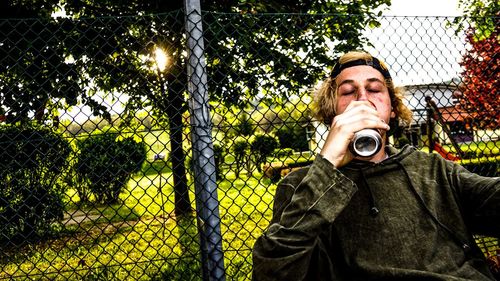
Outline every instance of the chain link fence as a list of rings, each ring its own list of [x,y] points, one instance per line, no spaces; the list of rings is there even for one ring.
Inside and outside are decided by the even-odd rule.
[[[396,83],[407,88],[405,100],[414,113],[414,121],[410,128],[398,130],[390,141],[397,147],[410,143],[422,150],[443,155],[484,176],[498,176],[500,156],[498,102],[489,104],[491,111],[469,105],[463,98],[474,78],[461,63],[472,46],[465,31],[455,32],[454,17],[380,17],[359,32],[341,25],[357,15],[253,14],[202,13],[203,25],[194,21],[186,31],[184,13],[180,11],[159,15],[73,19],[61,17],[49,20],[33,19],[0,19],[0,142],[2,146],[0,168],[0,279],[87,280],[214,280],[211,269],[223,274],[227,280],[251,280],[253,244],[267,226],[272,215],[273,198],[278,180],[292,170],[309,164],[325,138],[326,128],[311,117],[311,88],[327,74],[333,60],[343,50],[362,47],[388,63]],[[498,98],[498,40],[490,49],[494,65],[482,78],[490,81],[490,91]],[[210,112],[196,113],[193,92],[207,93]],[[477,237],[486,255],[498,255],[498,239]],[[193,29],[204,37],[187,47]],[[323,27],[326,22],[340,25],[338,34]],[[204,184],[217,189],[207,194]],[[471,19],[462,19],[465,26],[472,25]],[[201,115],[204,124],[192,117]],[[219,232],[207,232],[208,225]]]

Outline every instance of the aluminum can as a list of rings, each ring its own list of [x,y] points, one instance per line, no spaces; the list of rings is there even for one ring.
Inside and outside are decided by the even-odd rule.
[[[372,129],[364,129],[355,133],[354,139],[351,142],[349,146],[350,151],[356,156],[365,157],[371,157],[375,155],[380,150],[382,145],[382,141],[380,133],[376,130]]]

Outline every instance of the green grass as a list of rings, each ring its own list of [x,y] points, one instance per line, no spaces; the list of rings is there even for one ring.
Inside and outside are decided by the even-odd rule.
[[[479,157],[491,157],[500,155],[500,141],[491,141],[489,142],[479,142],[463,143],[459,145],[460,149],[464,152],[474,153]],[[453,145],[447,144],[449,145],[443,145],[443,147],[452,152],[457,152]]]
[[[130,180],[126,191],[121,196],[122,203],[108,206],[87,206],[76,209],[78,205],[74,201],[67,205],[74,221],[87,217],[78,223],[68,223],[59,238],[40,243],[4,251],[4,256],[0,260],[0,280],[16,277],[21,279],[76,280],[201,280],[199,241],[195,218],[177,219],[174,215],[173,181],[170,172],[155,174],[149,171]],[[220,202],[221,231],[223,236],[224,261],[227,280],[250,280],[251,272],[251,250],[256,239],[267,226],[272,214],[272,201],[276,186],[257,175],[244,176],[236,179],[233,172],[228,172],[219,184],[218,195]],[[191,186],[190,197],[194,202],[194,193]],[[75,198],[74,194],[68,198]]]

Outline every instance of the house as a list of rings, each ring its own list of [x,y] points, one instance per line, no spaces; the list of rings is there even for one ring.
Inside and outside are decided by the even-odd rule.
[[[405,132],[411,144],[422,146],[427,139],[428,129],[429,125],[433,126],[434,135],[437,140],[444,144],[451,142],[450,138],[459,143],[475,141],[474,132],[471,125],[472,115],[458,108],[455,94],[458,90],[458,85],[457,81],[453,80],[448,82],[414,85],[405,86],[405,95],[404,102],[413,111],[413,121],[409,129]],[[427,104],[426,97],[430,98],[435,104],[437,109],[434,115],[430,116],[429,108]],[[429,117],[432,117],[430,121]]]

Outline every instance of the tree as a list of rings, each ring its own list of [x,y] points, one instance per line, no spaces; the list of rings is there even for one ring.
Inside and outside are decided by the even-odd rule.
[[[390,4],[390,1],[289,1],[279,0],[266,3],[255,1],[234,1],[234,6],[216,8],[217,11],[239,12],[239,14],[205,14],[205,37],[209,43],[207,47],[211,96],[227,105],[245,106],[256,97],[271,104],[280,103],[282,98],[286,99],[293,95],[306,91],[320,79],[324,77],[325,68],[330,66],[336,58],[337,54],[361,47],[368,42],[362,33],[366,26],[377,26],[378,23],[372,10],[384,4]]]
[[[460,106],[465,110],[474,114],[477,128],[482,129],[496,129],[499,127],[498,120],[500,120],[500,103],[498,89],[498,78],[500,58],[498,54],[500,53],[499,35],[500,25],[500,11],[497,1],[460,0],[459,4],[464,8],[464,14],[470,18],[471,24],[466,30],[466,41],[470,46],[466,51],[460,64],[463,68],[462,77],[463,77],[461,91],[459,98]],[[464,28],[463,21],[461,21],[458,28]]]
[[[458,17],[454,19],[454,23],[455,23],[458,31],[460,31],[468,28],[468,25],[466,25],[466,19],[470,19],[472,22],[472,27],[474,27],[476,32],[476,36],[480,39],[487,38],[498,26],[498,16],[500,16],[500,5],[498,1],[492,0],[458,0],[458,6],[462,9],[464,17]]]
[[[39,93],[36,88],[20,87],[14,96],[26,96],[38,102],[13,100],[7,103],[2,100],[3,110],[13,115],[29,119],[29,111],[39,113],[40,119],[49,118],[49,105],[54,108],[70,106],[78,103],[90,106],[94,114],[109,118],[108,110],[93,98],[96,93],[125,93],[130,97],[125,107],[131,121],[137,110],[146,108],[160,120],[167,124],[170,135],[171,154],[175,196],[175,214],[180,215],[191,212],[182,144],[183,112],[187,111],[184,15],[182,11],[184,1],[147,1],[143,0],[121,1],[104,0],[54,1],[47,6],[47,1],[33,0],[24,4],[3,3],[15,17],[44,17],[38,24],[50,26],[47,37],[52,39],[43,43],[27,57],[17,73],[10,70],[19,66],[16,60],[6,62],[15,67],[3,68],[0,74],[3,80],[12,79],[11,85],[29,85],[31,77],[25,70],[31,66],[30,61],[37,59],[43,62],[50,58],[54,61],[32,69],[38,80],[33,85],[46,83],[56,85],[43,91],[42,98],[38,98]],[[311,86],[324,75],[325,67],[330,65],[337,53],[360,47],[367,42],[362,32],[366,26],[377,24],[373,10],[382,5],[389,4],[391,0],[344,1],[317,1],[307,0],[295,1],[275,0],[264,3],[260,1],[210,0],[201,2],[204,10],[237,13],[203,13],[210,94],[211,99],[226,105],[236,105],[243,108],[256,97],[273,102]],[[153,60],[144,60],[158,48],[165,50],[169,57],[168,69],[160,72],[155,70]],[[57,7],[55,3],[61,3],[69,18],[51,18],[50,14]],[[15,93],[7,88],[1,88],[3,98]],[[7,49],[16,45],[14,39]],[[281,12],[293,13],[279,16]],[[17,9],[28,12],[16,13]]]
[[[235,129],[236,133],[240,136],[251,136],[255,131],[255,126],[252,121],[248,114],[243,112],[238,118],[238,122],[235,125]]]
[[[242,166],[246,163],[247,169],[249,165],[247,157],[248,157],[249,149],[250,145],[249,144],[248,139],[240,136],[241,137],[236,137],[232,145],[231,146],[231,152],[233,153],[234,157],[234,162],[236,165],[236,178],[238,178],[242,170]]]
[[[500,51],[498,25],[496,31],[492,33],[489,38],[479,40],[475,38],[475,30],[471,28],[467,33],[466,40],[471,46],[462,58],[461,65],[465,71],[462,72],[463,80],[463,85],[460,100],[460,106],[469,112],[474,114],[477,127],[481,129],[499,129],[500,111],[499,89],[498,78],[500,58],[499,55]]]
[[[2,46],[0,50],[0,108],[0,113],[7,123],[28,123],[32,116],[40,122],[43,118],[43,113],[48,105],[64,98],[67,105],[76,105],[78,96],[82,94],[82,89],[75,66],[64,62],[68,54],[65,50],[65,46],[61,45],[59,39],[61,31],[57,22],[45,20],[50,17],[52,10],[57,7],[58,0],[50,0],[37,3],[30,4],[19,1],[0,1],[0,18],[9,20],[2,20],[3,24],[0,33],[2,40]],[[38,17],[44,20],[33,19]]]

